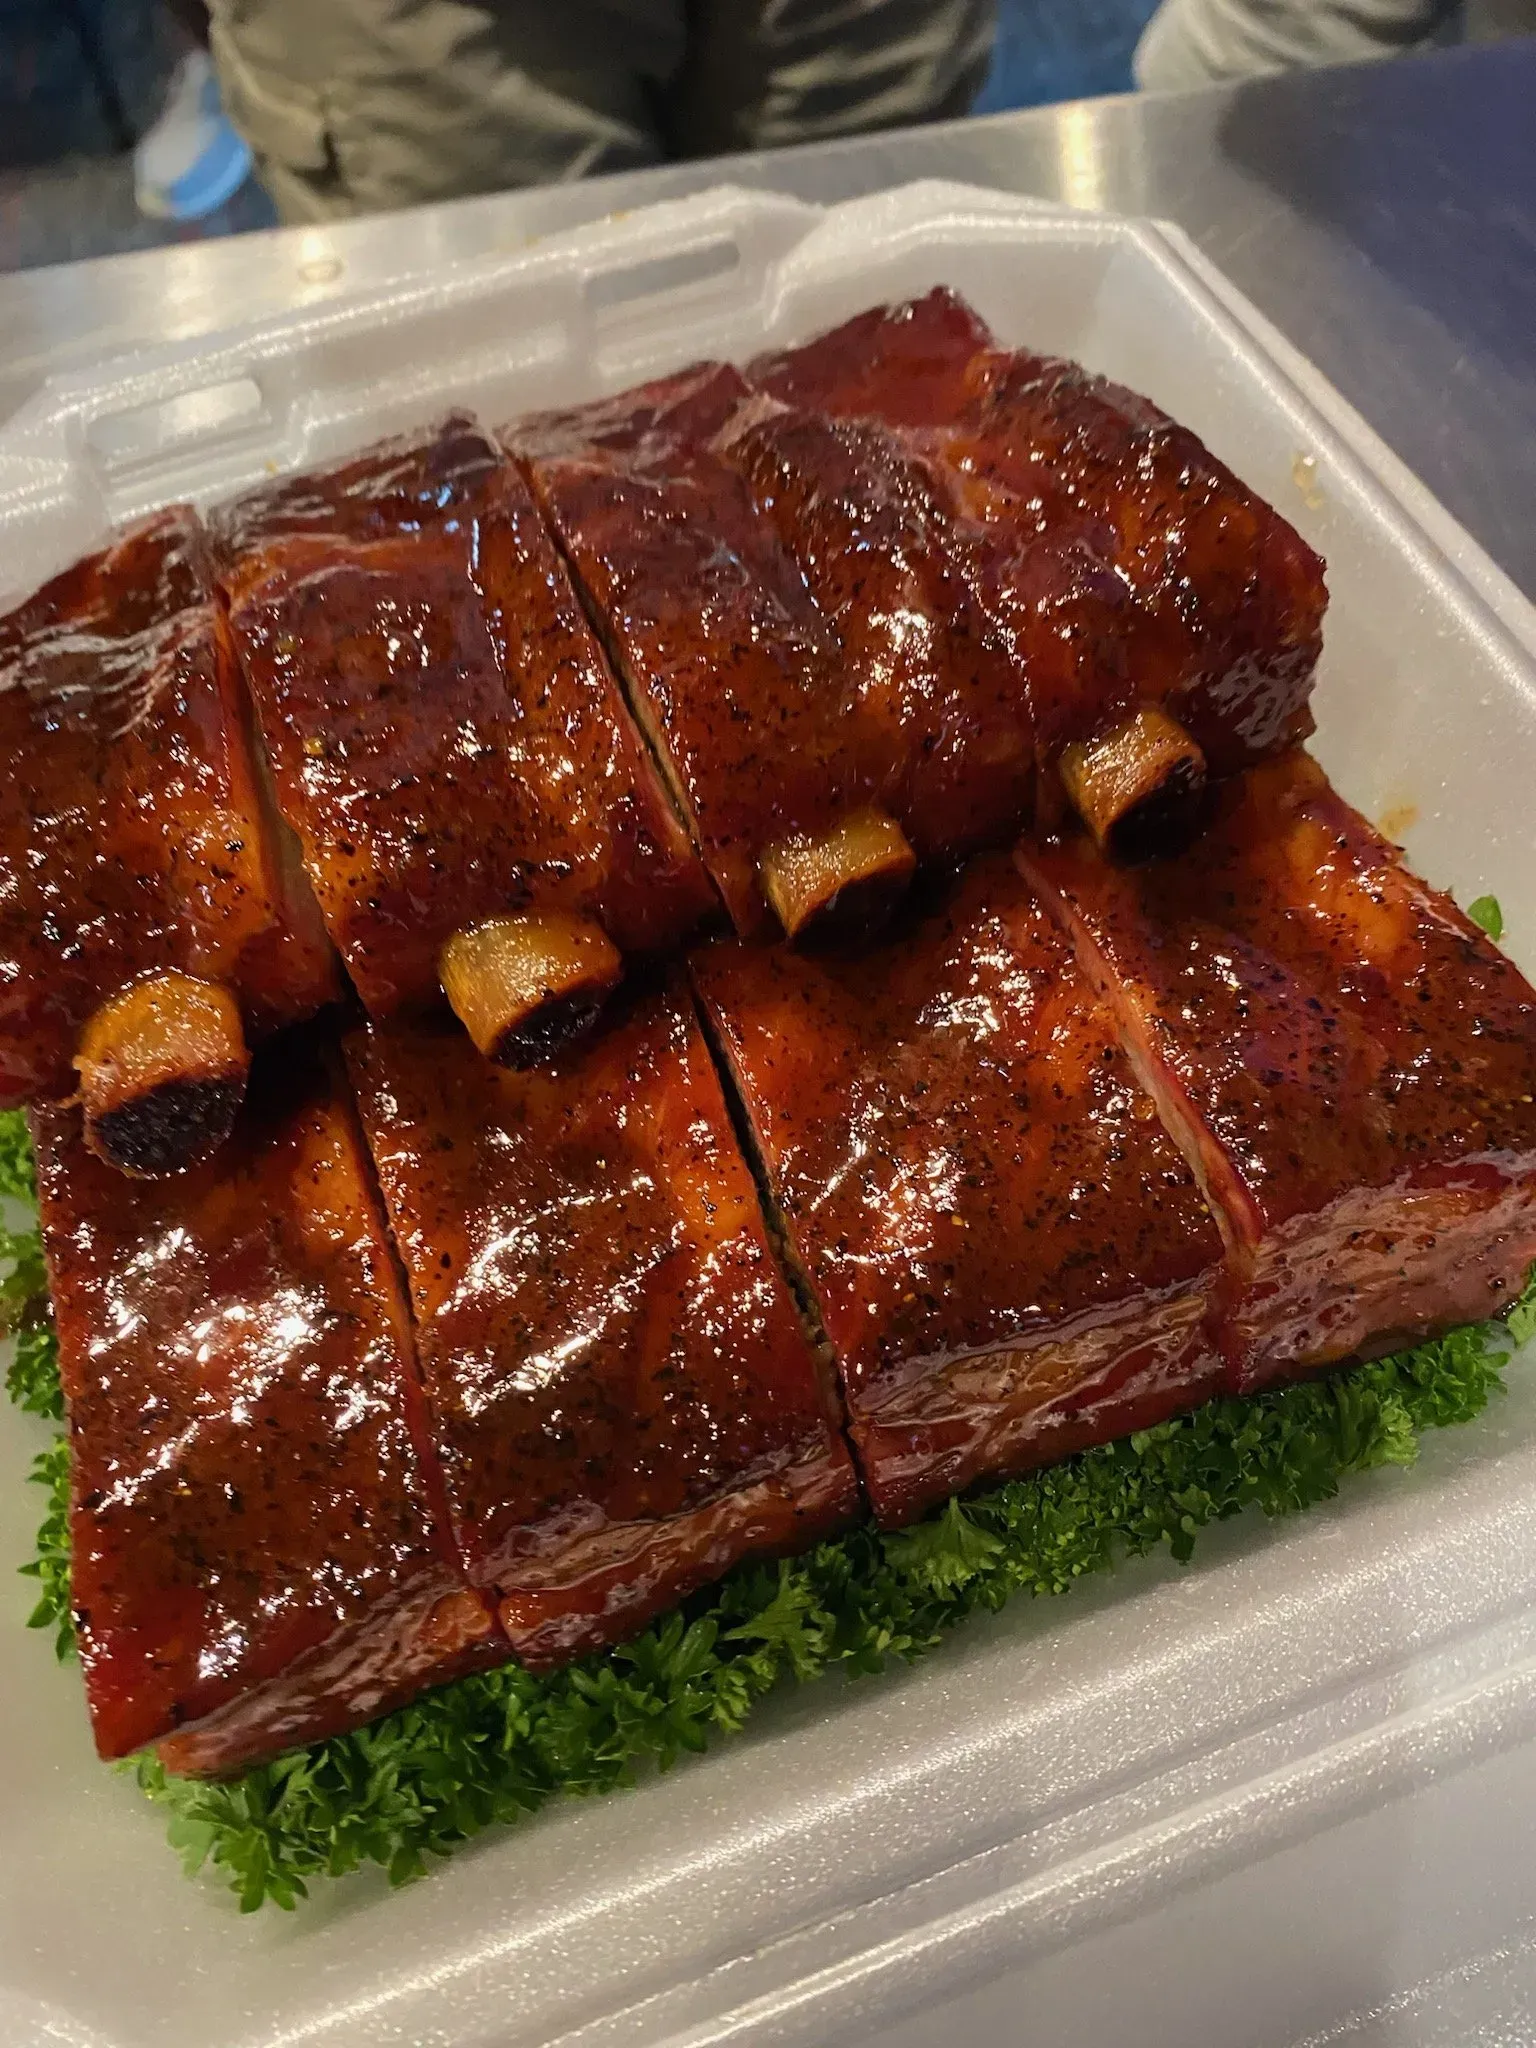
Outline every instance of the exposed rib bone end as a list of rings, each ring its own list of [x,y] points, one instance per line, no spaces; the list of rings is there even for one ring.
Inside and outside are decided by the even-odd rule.
[[[1178,849],[1197,825],[1206,781],[1206,761],[1200,746],[1183,727],[1158,709],[1144,708],[1106,734],[1086,743],[1073,742],[1063,749],[1059,763],[1061,779],[1072,802],[1102,852],[1120,862],[1135,862]]]
[[[99,1157],[129,1176],[156,1178],[178,1173],[211,1155],[228,1138],[244,1095],[250,1060],[238,1004],[228,989],[174,970],[138,981],[103,1003],[86,1023],[76,1057],[86,1142]]]
[[[443,992],[479,1050],[498,1064],[521,1068],[590,1027],[624,969],[621,955],[601,927],[589,919],[557,910],[496,918],[453,935],[443,947],[439,965]]]
[[[916,866],[916,855],[898,823],[884,811],[871,806],[848,815],[826,833],[794,835],[767,848],[759,859],[759,875],[768,900],[789,938],[866,930],[880,924],[905,891]]]

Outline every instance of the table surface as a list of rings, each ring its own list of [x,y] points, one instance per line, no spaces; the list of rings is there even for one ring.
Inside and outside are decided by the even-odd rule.
[[[829,202],[924,176],[945,176],[1085,207],[1174,219],[1323,371],[1527,592],[1536,593],[1536,61],[1536,38],[1182,95],[1109,98],[794,150],[463,201],[321,229],[282,230],[0,276],[0,419],[50,373],[144,341],[191,336],[451,261],[514,247],[533,236],[655,198],[695,191],[722,178]]]

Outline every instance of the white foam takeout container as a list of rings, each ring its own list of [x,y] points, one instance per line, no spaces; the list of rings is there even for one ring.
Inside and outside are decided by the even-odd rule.
[[[1352,1481],[1336,1504],[1284,1525],[1247,1519],[1206,1536],[1190,1569],[1154,1562],[965,1628],[928,1661],[877,1680],[829,1681],[769,1701],[747,1733],[662,1779],[483,1838],[423,1883],[394,1895],[371,1876],[317,1887],[309,1909],[242,1920],[220,1888],[183,1879],[154,1809],[92,1757],[77,1672],[21,1631],[29,1584],[0,1573],[0,2044],[92,2048],[424,2044],[458,2048],[939,2041],[1280,2043],[1357,2015],[1330,2039],[1429,2040],[1427,2013],[1532,1980],[1522,1846],[1536,1799],[1536,1376],[1516,1369],[1511,1396],[1478,1425],[1432,1438],[1417,1469]],[[953,285],[1010,341],[1068,354],[1145,392],[1195,430],[1327,555],[1332,592],[1316,748],[1345,794],[1403,841],[1420,870],[1461,897],[1500,895],[1514,955],[1536,970],[1536,614],[1339,398],[1171,227],[1051,211],[965,187],[925,184],[830,208],[725,187],[360,298],[54,380],[0,430],[0,586],[17,595],[121,520],[181,496],[205,501],[467,402],[490,420],[615,389],[699,357],[797,341],[878,300]],[[9,1411],[0,1420],[0,1559],[26,1556],[40,1498],[20,1480],[41,1432]]]

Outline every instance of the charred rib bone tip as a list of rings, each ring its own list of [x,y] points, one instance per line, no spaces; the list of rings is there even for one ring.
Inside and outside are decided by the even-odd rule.
[[[86,1142],[100,1158],[127,1174],[147,1178],[177,1174],[211,1155],[228,1138],[244,1095],[250,1059],[238,1004],[229,989],[171,970],[136,982],[104,1002],[87,1022],[76,1057]]]
[[[826,833],[794,835],[769,847],[760,857],[759,872],[765,894],[787,935],[794,938],[867,930],[880,923],[903,894],[916,867],[916,855],[898,823],[880,808],[870,807],[848,814]]]
[[[590,1026],[624,970],[621,954],[594,920],[559,910],[494,918],[452,935],[441,950],[440,976],[447,999],[479,1050],[498,1064],[523,1067]]]
[[[1177,850],[1197,824],[1206,782],[1206,761],[1200,746],[1179,723],[1160,710],[1144,707],[1108,732],[1091,741],[1070,743],[1061,753],[1059,769],[1067,793],[1101,851],[1115,859],[1130,862]]]

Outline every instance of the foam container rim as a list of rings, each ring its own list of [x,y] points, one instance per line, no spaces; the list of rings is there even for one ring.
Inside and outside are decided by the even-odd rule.
[[[1536,1737],[1536,1389],[1516,1367],[1511,1394],[1486,1421],[1432,1443],[1413,1472],[1374,1475],[1295,1525],[1234,1524],[1213,1534],[1189,1571],[1147,1562],[1092,1588],[973,1624],[921,1667],[773,1700],[748,1733],[665,1779],[480,1840],[428,1882],[396,1895],[365,1878],[340,1884],[295,1917],[241,1921],[213,1887],[185,1884],[138,1795],[91,1760],[76,1676],[16,1633],[0,1709],[0,2039],[106,2048],[428,2043],[447,2048],[674,2048],[857,2039],[1004,1971],[1089,1952],[1095,1937]],[[964,186],[925,182],[827,208],[728,186],[199,341],[145,349],[51,381],[0,428],[0,596],[18,596],[122,521],[182,497],[202,503],[467,403],[489,420],[618,388],[696,358],[802,339],[870,303],[948,283],[966,293],[1006,340],[1066,353],[1149,394],[1202,436],[1327,554],[1333,592],[1316,749],[1345,794],[1404,842],[1420,870],[1461,896],[1500,894],[1520,964],[1536,970],[1536,848],[1525,786],[1536,751],[1536,611],[1334,391],[1171,225],[1067,212]],[[0,1552],[24,1556],[33,1508],[19,1482],[37,1432],[0,1415]],[[20,1627],[25,1593],[5,1589],[0,1628]]]

